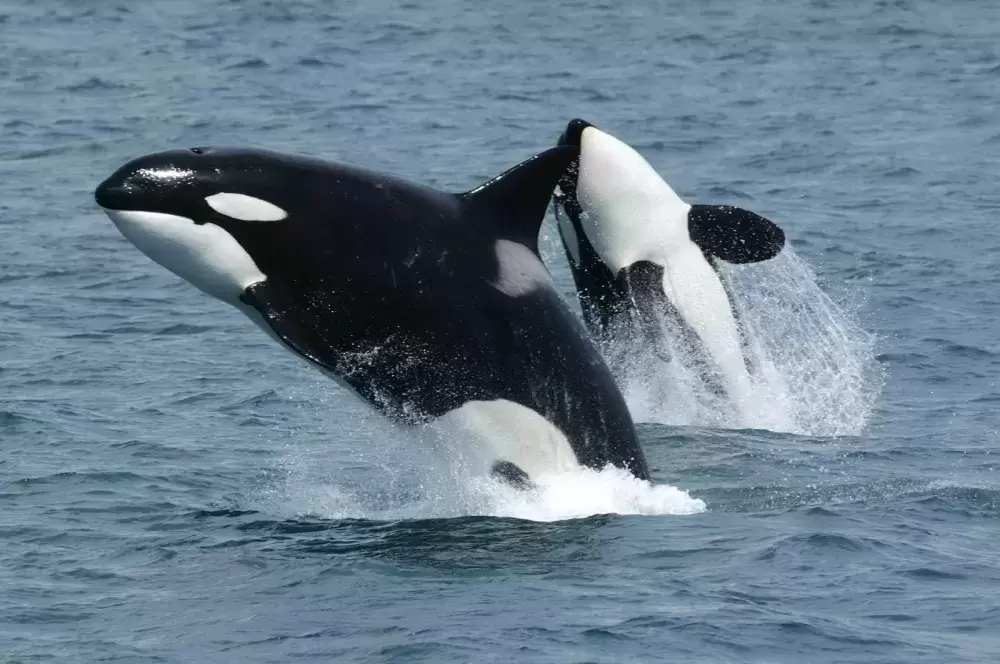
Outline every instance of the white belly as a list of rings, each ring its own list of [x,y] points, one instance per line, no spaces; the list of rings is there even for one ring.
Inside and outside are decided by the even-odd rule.
[[[661,263],[664,267],[663,287],[665,295],[686,323],[698,336],[708,354],[720,369],[729,397],[742,409],[748,405],[753,393],[752,381],[746,368],[738,327],[732,313],[728,297],[718,276],[696,245],[690,243],[685,248],[672,250]]]
[[[475,475],[486,475],[497,461],[507,461],[516,465],[533,478],[576,470],[581,467],[565,434],[538,413],[517,403],[501,399],[490,401],[471,401],[441,417],[437,424],[443,435],[455,443],[464,465]]]

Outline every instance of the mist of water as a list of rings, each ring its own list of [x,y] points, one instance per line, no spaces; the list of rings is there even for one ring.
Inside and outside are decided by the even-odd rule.
[[[788,247],[779,256],[767,262],[742,265],[723,264],[722,277],[743,326],[755,389],[752,403],[732,404],[713,383],[680,330],[674,329],[670,320],[663,320],[668,358],[625,337],[608,351],[610,361],[618,376],[636,421],[729,428],[757,428],[812,435],[857,435],[869,421],[884,378],[875,359],[875,339],[857,323],[857,304],[840,305],[823,291],[810,267]]]

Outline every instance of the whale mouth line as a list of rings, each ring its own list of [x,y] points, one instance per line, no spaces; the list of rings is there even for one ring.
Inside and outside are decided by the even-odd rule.
[[[100,186],[95,193],[95,198],[98,205],[105,210],[124,211],[130,209],[131,198],[125,190],[117,187],[108,187]]]
[[[121,223],[130,223],[134,224],[140,216],[147,224],[151,220],[158,220],[175,222],[180,221],[186,222],[192,225],[199,225],[192,219],[185,216],[163,212],[155,210],[132,207],[106,207],[102,205],[101,208],[114,224],[120,228]]]
[[[149,214],[162,214],[154,210],[150,210],[133,207],[114,207],[106,205],[100,205],[101,209],[112,218],[112,221],[116,221],[113,215],[117,214],[126,213]]]

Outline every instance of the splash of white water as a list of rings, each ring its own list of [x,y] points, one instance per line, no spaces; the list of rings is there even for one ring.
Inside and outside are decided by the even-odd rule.
[[[433,485],[421,484],[408,501],[391,504],[362,490],[325,483],[290,483],[279,492],[272,491],[267,511],[279,510],[295,517],[305,516],[332,519],[359,519],[382,520],[446,518],[465,516],[493,516],[547,522],[607,514],[632,515],[689,515],[706,511],[705,502],[674,486],[653,484],[636,478],[625,470],[609,467],[600,471],[587,469],[535,478],[533,487],[521,490],[494,478],[467,477],[461,482],[445,481]]]
[[[538,521],[555,521],[604,514],[641,515],[686,515],[705,511],[705,503],[679,488],[643,481],[621,469],[609,466],[600,471],[584,468],[533,477],[533,487],[519,490],[506,482],[470,472],[468,460],[476,456],[468,448],[474,441],[429,427],[409,428],[373,418],[354,430],[358,437],[351,445],[378,451],[346,473],[342,463],[331,463],[328,451],[289,447],[279,478],[252,498],[250,507],[292,518],[305,517],[384,520],[493,516]]]
[[[777,258],[761,263],[742,265],[723,264],[722,277],[743,325],[754,375],[754,403],[733,405],[717,390],[689,346],[685,346],[683,333],[664,320],[669,359],[658,358],[650,348],[617,342],[609,351],[609,360],[621,380],[634,418],[638,421],[718,427],[757,428],[813,435],[856,435],[866,426],[884,379],[875,359],[874,338],[857,324],[852,313],[840,307],[821,289],[807,264],[787,246]]]

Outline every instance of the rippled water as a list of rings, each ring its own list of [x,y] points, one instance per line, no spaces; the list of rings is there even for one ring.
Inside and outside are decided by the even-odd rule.
[[[236,662],[381,661],[985,662],[1000,653],[997,433],[1000,117],[1000,10],[987,3],[680,2],[676,3],[363,3],[337,8],[317,1],[0,3],[0,228],[0,660]],[[466,189],[553,143],[570,117],[582,116],[637,147],[685,199],[747,206],[784,226],[801,264],[728,275],[749,287],[808,269],[850,323],[874,335],[873,369],[886,380],[876,396],[858,397],[850,381],[826,394],[792,390],[805,434],[726,430],[667,403],[636,413],[656,483],[650,490],[610,476],[563,478],[537,496],[507,495],[498,486],[454,486],[431,447],[368,413],[233,312],[173,277],[130,247],[92,202],[93,186],[125,159],[161,148],[202,144],[252,144],[343,159],[445,188]],[[867,357],[818,340],[835,338],[826,324],[812,349],[840,358]],[[551,261],[558,283],[568,292],[571,280],[563,262]],[[633,515],[585,516],[613,508]]]

